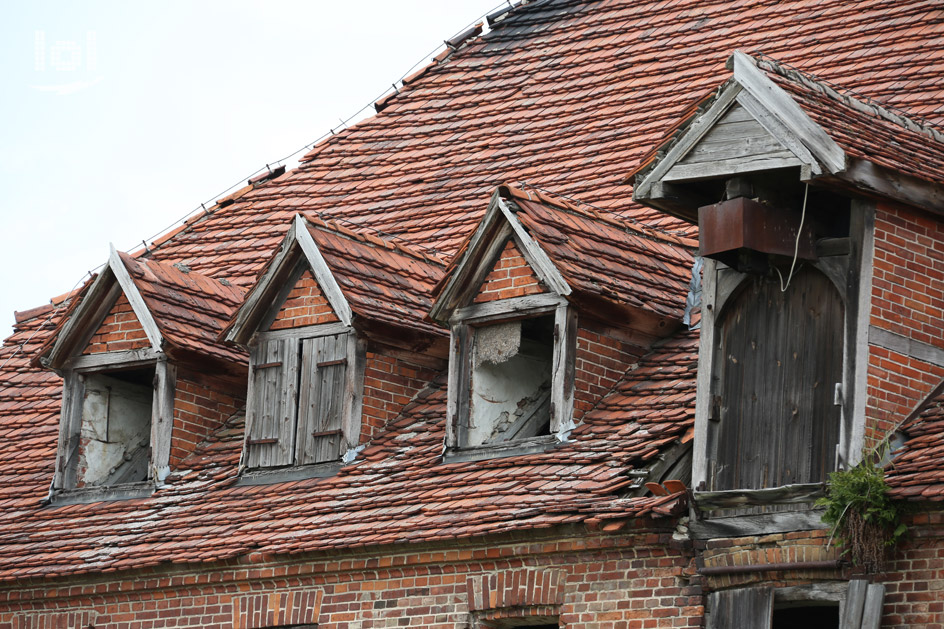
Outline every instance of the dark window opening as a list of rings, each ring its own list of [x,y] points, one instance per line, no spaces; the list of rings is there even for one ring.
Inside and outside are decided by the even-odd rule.
[[[147,480],[150,455],[151,420],[153,403],[155,367],[150,367],[86,374],[84,378],[82,412],[76,480],[76,487],[108,486]]]
[[[463,445],[468,446],[489,445],[550,434],[550,407],[554,341],[554,315],[547,315],[482,326],[473,329],[473,344],[471,360],[471,389],[469,419]]]
[[[839,629],[839,607],[837,603],[829,603],[820,605],[804,604],[774,609],[771,629],[792,629],[796,628],[809,629]]]

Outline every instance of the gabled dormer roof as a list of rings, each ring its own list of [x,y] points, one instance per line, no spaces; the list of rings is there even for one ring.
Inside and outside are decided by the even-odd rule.
[[[81,353],[116,302],[122,296],[128,303],[138,324],[146,337],[146,354],[156,356],[167,354],[180,357],[196,354],[229,362],[244,362],[245,354],[240,350],[222,345],[216,338],[223,325],[231,316],[243,298],[243,290],[173,265],[135,258],[112,247],[108,260],[104,267],[72,304],[58,333],[50,339],[41,353],[43,363],[52,368],[59,368],[70,358]]]
[[[799,168],[800,179],[840,188],[852,188],[940,212],[944,198],[944,134],[870,101],[863,101],[832,86],[768,58],[754,58],[736,51],[727,63],[734,74],[709,97],[691,108],[630,175],[635,177],[634,198],[690,219],[700,200],[686,203],[685,194],[677,185],[715,178],[783,168]]]
[[[292,288],[292,282],[301,265],[310,271],[339,322],[350,327],[358,318],[440,335],[443,331],[423,319],[430,306],[430,292],[442,276],[444,264],[438,257],[411,247],[375,236],[356,232],[335,222],[296,215],[278,250],[268,262],[246,299],[220,337],[227,341],[244,345],[249,344],[253,335],[270,322]]]
[[[622,222],[586,204],[579,204],[530,187],[518,188],[506,185],[498,188],[492,196],[484,217],[475,231],[465,242],[448,268],[430,316],[435,320],[447,322],[456,309],[471,303],[507,239],[513,239],[534,272],[551,294],[574,300],[591,297],[646,311],[660,317],[681,319],[696,241],[629,221]]]

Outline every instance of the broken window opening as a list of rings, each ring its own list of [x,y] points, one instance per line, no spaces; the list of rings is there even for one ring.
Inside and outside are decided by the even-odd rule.
[[[777,604],[774,609],[772,618],[771,629],[791,629],[795,627],[804,627],[804,629],[839,629],[840,613],[839,603],[830,601],[820,602],[805,601],[795,604]]]
[[[151,422],[154,394],[155,366],[116,371],[89,373],[84,375],[84,387],[76,480],[76,487],[110,486],[147,480],[150,457]]]
[[[482,326],[473,329],[470,412],[464,445],[470,447],[495,444],[551,434],[550,417],[554,339],[554,315],[536,317]]]

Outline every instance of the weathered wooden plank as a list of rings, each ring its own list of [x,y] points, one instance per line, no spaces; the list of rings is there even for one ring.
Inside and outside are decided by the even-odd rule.
[[[850,157],[848,167],[842,172],[835,173],[835,179],[848,185],[861,192],[866,192],[872,195],[889,198],[924,209],[937,215],[944,213],[944,187],[938,183],[929,182],[885,168],[867,160]]]
[[[565,296],[571,294],[571,288],[552,261],[536,241],[530,235],[507,205],[503,199],[498,199],[498,205],[502,214],[512,228],[516,243],[529,264],[547,287],[558,295]]]
[[[560,304],[555,311],[551,388],[552,393],[550,414],[551,418],[550,432],[563,439],[565,433],[574,428],[573,415],[575,380],[574,368],[575,364],[577,324],[576,309]]]
[[[152,363],[164,357],[164,353],[150,348],[145,349],[116,351],[76,356],[70,359],[65,363],[64,367],[82,371],[98,370],[105,368],[134,366],[138,364],[145,364]]]
[[[492,320],[512,318],[517,315],[535,315],[550,312],[560,306],[568,303],[566,299],[557,295],[547,294],[538,294],[518,297],[501,300],[470,305],[456,309],[450,320],[454,323],[462,322],[471,323],[485,323]]]
[[[763,629],[769,627],[772,621],[773,613],[774,590],[770,587],[753,587],[713,592],[709,595],[708,608],[708,629]]]
[[[730,537],[736,537],[796,531],[819,530],[827,528],[821,519],[821,510],[770,513],[755,515],[746,515],[698,520],[693,520],[690,524],[691,535],[696,539],[706,539]]]
[[[774,153],[767,155],[755,156],[751,155],[719,161],[704,162],[692,164],[676,164],[665,175],[662,180],[666,182],[686,182],[747,173],[802,166],[802,162],[789,151],[785,150],[778,154]]]
[[[788,149],[755,119],[740,104],[735,104],[718,122],[678,163],[683,164],[692,164],[713,161],[723,161],[753,156],[784,157]],[[736,114],[741,114],[736,121],[732,119]]]
[[[732,56],[734,79],[769,111],[775,115],[790,129],[830,172],[835,173],[845,169],[845,153],[827,133],[809,117],[790,95],[774,83],[757,67],[752,59],[739,51],[735,51]]]
[[[877,327],[873,325],[869,327],[868,338],[870,344],[887,349],[912,358],[938,366],[944,366],[944,349]]]
[[[155,364],[155,382],[151,423],[151,457],[148,478],[161,484],[170,472],[169,462],[174,420],[174,401],[176,385],[176,366],[162,359]]]
[[[862,625],[862,619],[867,592],[868,582],[863,579],[857,579],[849,582],[849,586],[841,620],[840,621],[840,629],[860,629]]]
[[[293,226],[295,237],[310,265],[313,273],[323,294],[331,305],[333,310],[341,322],[350,326],[353,314],[349,304],[331,270],[317,246],[308,229],[308,222],[299,214],[297,214]]]
[[[730,490],[706,492],[697,490],[694,495],[696,505],[703,510],[719,509],[762,504],[800,504],[814,501],[825,494],[825,485],[821,483],[811,483],[752,490]]]
[[[279,330],[272,330],[258,333],[255,337],[258,343],[291,338],[309,338],[335,335],[352,331],[351,326],[340,323],[328,323],[326,324]]]
[[[737,101],[740,106],[753,117],[756,122],[766,130],[803,163],[809,171],[805,174],[801,174],[801,180],[806,180],[812,175],[820,175],[824,171],[821,165],[803,143],[800,138],[777,117],[773,114],[757,99],[747,91],[742,91],[738,96]]]
[[[110,269],[107,265],[100,275],[96,278],[72,316],[67,320],[57,337],[54,346],[43,363],[53,368],[61,368],[69,358],[80,352],[86,345],[116,301],[121,291],[121,287],[116,281]]]
[[[349,334],[343,334],[302,340],[300,386],[299,391],[297,444],[295,455],[295,464],[308,464],[336,460],[340,454],[343,434],[342,421],[343,400],[348,361]]]
[[[341,415],[342,429],[344,436],[342,449],[352,449],[357,447],[360,436],[364,380],[364,376],[366,368],[366,344],[353,333],[346,335],[347,340],[346,344],[347,364]]]
[[[263,342],[252,348],[251,364],[265,364],[280,363],[279,367],[252,370],[247,415],[246,465],[251,468],[290,465],[294,459],[294,443],[297,406],[296,396],[297,388],[298,360],[297,339],[283,338]]]
[[[157,351],[161,351],[163,344],[163,338],[157,325],[137,287],[134,283],[113,245],[110,245],[109,267],[112,271],[116,279],[139,321],[153,349]]]
[[[869,584],[867,588],[863,610],[861,625],[861,629],[879,629],[881,625],[885,588],[884,584],[877,583],[875,584]]]

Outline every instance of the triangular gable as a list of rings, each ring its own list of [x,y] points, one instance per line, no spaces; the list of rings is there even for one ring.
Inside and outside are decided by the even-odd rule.
[[[750,57],[738,51],[733,54],[729,62],[733,69],[733,77],[724,84],[708,108],[687,121],[687,126],[671,142],[664,157],[646,165],[648,169],[638,174],[633,197],[639,200],[662,196],[665,184],[789,167],[801,167],[801,179],[808,180],[814,176],[837,173],[846,168],[846,156],[843,150],[819,125],[814,122],[791,96],[764,74]]]
[[[545,252],[516,217],[499,188],[492,196],[484,217],[473,234],[469,238],[448,271],[430,315],[433,320],[446,323],[456,309],[481,299],[482,289],[490,289],[489,282],[493,282],[494,294],[500,298],[505,287],[502,280],[511,279],[511,274],[499,277],[503,264],[520,269],[521,277],[532,276],[537,280],[537,285],[527,279],[519,285],[521,295],[528,294],[536,287],[540,287],[538,292],[564,297],[571,295],[571,287]],[[525,272],[517,259],[519,255],[526,263],[529,270]],[[499,273],[494,274],[497,264]],[[506,296],[513,296],[509,290]]]
[[[83,353],[92,341],[98,345],[92,351],[106,352],[130,349],[149,349],[157,355],[163,352],[164,339],[152,315],[117,251],[112,246],[108,261],[102,271],[89,288],[58,334],[43,363],[52,368],[60,368],[69,358]],[[136,324],[124,327],[130,334],[127,340],[132,342],[133,347],[115,344],[109,347],[108,334],[120,331],[125,320],[130,321],[129,314],[133,314]],[[123,339],[112,338],[117,343]],[[124,308],[125,300],[130,308]]]
[[[230,324],[220,335],[223,340],[241,345],[248,345],[253,334],[271,326],[275,329],[296,325],[311,325],[320,317],[324,318],[328,314],[322,303],[328,305],[336,321],[349,326],[353,317],[350,305],[309,231],[307,220],[297,214],[276,255],[270,261]],[[281,313],[283,323],[272,326]],[[300,323],[310,317],[313,323]]]

